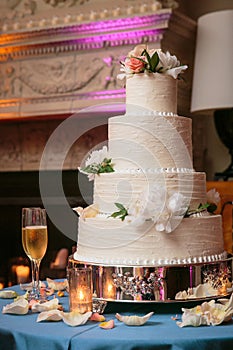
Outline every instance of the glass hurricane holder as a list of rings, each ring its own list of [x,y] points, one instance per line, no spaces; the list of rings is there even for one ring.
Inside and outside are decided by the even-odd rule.
[[[92,299],[93,295],[92,278],[92,269],[89,267],[67,267],[67,274],[69,285],[69,305],[70,311],[76,311],[82,314],[92,310]]]
[[[34,299],[38,300],[42,299],[40,292],[40,282],[39,277],[40,265],[41,261],[45,254],[47,247],[48,239],[47,230],[47,226],[46,213],[45,209],[37,208],[22,208],[22,242],[24,250],[31,262],[32,278],[32,289],[30,295],[30,299]]]

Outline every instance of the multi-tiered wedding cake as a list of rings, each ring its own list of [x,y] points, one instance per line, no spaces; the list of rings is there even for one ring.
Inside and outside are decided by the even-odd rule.
[[[225,256],[224,251],[221,216],[212,214],[219,196],[214,190],[207,194],[205,173],[195,172],[192,163],[191,119],[177,115],[177,79],[188,66],[182,66],[176,57],[158,50],[149,50],[141,44],[131,51],[122,65],[123,75],[126,79],[126,115],[109,118],[109,140],[108,147],[92,152],[81,170],[87,173],[90,179],[94,177],[94,203],[86,208],[76,208],[80,216],[79,222],[77,250],[74,256],[74,260],[99,265],[122,266],[163,266],[209,262],[217,261]]]

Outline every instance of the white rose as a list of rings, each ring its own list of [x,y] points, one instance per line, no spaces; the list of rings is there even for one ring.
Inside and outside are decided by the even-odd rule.
[[[207,194],[207,202],[211,204],[211,203],[214,204],[218,205],[218,204],[220,201],[220,196],[218,192],[217,193],[216,189],[212,189],[208,191]]]

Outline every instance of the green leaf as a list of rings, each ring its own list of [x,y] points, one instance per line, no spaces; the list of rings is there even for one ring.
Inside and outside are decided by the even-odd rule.
[[[155,51],[155,52],[152,56],[150,60],[151,71],[154,72],[156,72],[156,67],[158,66],[159,62],[159,57],[157,51]]]
[[[119,208],[121,210],[126,210],[124,206],[120,203],[114,203],[118,209]]]
[[[116,207],[121,210],[115,212],[110,215],[110,217],[116,218],[119,217],[123,222],[125,218],[128,214],[128,212],[126,208],[120,203],[115,203]]]
[[[147,51],[148,50],[144,50],[142,53],[142,55],[145,55],[147,59],[149,67],[149,70],[151,70],[151,58]]]

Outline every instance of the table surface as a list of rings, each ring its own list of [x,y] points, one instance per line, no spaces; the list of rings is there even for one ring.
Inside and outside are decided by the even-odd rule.
[[[233,321],[217,326],[187,327],[182,328],[178,327],[172,317],[177,315],[179,320],[182,314],[181,307],[191,306],[183,303],[160,303],[124,303],[112,302],[107,305],[104,314],[107,320],[114,319],[115,326],[113,329],[107,330],[100,328],[98,322],[89,321],[84,325],[73,327],[66,325],[63,321],[55,322],[36,322],[38,314],[29,312],[27,315],[0,314],[0,350],[93,350],[120,349],[129,350],[140,350],[153,349],[166,350],[170,349],[175,350],[229,350],[233,349]],[[141,316],[150,311],[154,311],[154,314],[147,323],[142,326],[128,326],[119,321],[115,317],[115,313],[118,312],[124,315],[136,314]],[[59,298],[60,302],[64,308],[64,311],[68,312],[68,295]],[[0,307],[2,311],[3,306],[14,301],[10,299],[0,299]],[[10,287],[20,294],[24,293],[18,286]]]

